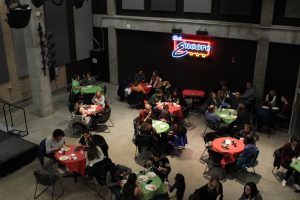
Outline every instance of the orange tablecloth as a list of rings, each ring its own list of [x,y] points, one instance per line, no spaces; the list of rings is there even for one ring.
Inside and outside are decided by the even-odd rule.
[[[65,153],[64,155],[69,156],[69,159],[67,160],[62,161],[59,159],[63,154],[57,151],[54,156],[56,160],[57,160],[62,163],[65,167],[69,169],[70,171],[78,173],[84,176],[85,174],[86,163],[85,152],[82,150],[75,152],[75,145],[69,146],[70,148],[70,150],[66,152]],[[71,158],[71,154],[75,154],[75,155],[77,158],[77,160],[75,160]]]
[[[216,152],[220,153],[224,155],[220,163],[224,169],[227,164],[233,163],[236,161],[235,157],[239,154],[244,150],[245,146],[244,142],[242,140],[238,140],[234,138],[226,137],[223,137],[213,140],[212,145],[212,150]],[[233,141],[237,145],[231,144],[230,144],[228,149],[224,149],[222,146],[222,145],[226,139]]]
[[[161,103],[158,103],[156,106],[157,109],[162,110],[163,108],[163,104],[168,105],[169,107],[169,111],[171,114],[180,118],[183,118],[183,115],[181,107],[179,104],[175,104],[170,102],[165,102]]]
[[[201,90],[183,90],[182,94],[184,98],[187,97],[205,97],[205,92]]]
[[[89,107],[84,109],[87,111],[87,115],[97,114],[97,113],[101,112],[103,108],[101,107],[103,106],[97,105],[89,105]]]
[[[148,83],[140,83],[140,84],[143,88],[145,92],[146,95],[151,92],[152,86]]]

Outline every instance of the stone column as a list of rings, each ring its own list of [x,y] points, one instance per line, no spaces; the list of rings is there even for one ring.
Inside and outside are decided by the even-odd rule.
[[[254,88],[256,92],[256,96],[258,101],[260,101],[263,97],[263,96],[265,81],[267,67],[268,57],[269,43],[268,39],[267,39],[262,38],[258,40],[256,55],[255,65],[253,81]]]
[[[109,27],[108,30],[108,42],[109,60],[109,64],[110,82],[112,84],[118,84],[118,63],[117,46],[117,36],[116,29],[112,27]]]
[[[274,8],[274,1],[276,0],[263,0],[262,3],[262,8],[261,13],[260,24],[264,26],[268,26],[272,25],[273,16]]]
[[[30,77],[31,89],[33,105],[33,112],[40,116],[47,116],[53,113],[54,111],[53,107],[51,90],[48,69],[46,69],[46,75],[44,75],[44,71],[42,69],[42,61],[40,44],[38,33],[38,25],[40,22],[45,32],[44,23],[43,7],[36,8],[31,4],[32,11],[31,18],[29,23],[26,28],[23,29],[27,56],[28,68]],[[40,17],[37,17],[36,14],[38,12],[42,13]]]
[[[116,0],[108,0],[107,3],[107,14],[110,15],[115,15],[116,13]]]

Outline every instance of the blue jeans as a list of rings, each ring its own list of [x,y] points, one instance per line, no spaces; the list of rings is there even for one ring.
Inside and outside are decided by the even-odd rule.
[[[115,195],[116,199],[117,200],[121,200],[122,198],[121,192],[119,187],[111,187],[113,188],[109,188],[114,195]]]

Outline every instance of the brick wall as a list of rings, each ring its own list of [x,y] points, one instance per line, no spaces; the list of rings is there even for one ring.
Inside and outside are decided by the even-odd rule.
[[[17,72],[15,54],[14,46],[11,29],[5,21],[6,17],[7,10],[4,1],[0,1],[0,25],[2,29],[3,35],[4,45],[6,54],[8,69],[9,67],[9,81],[6,83],[0,84],[0,99],[3,99],[7,101],[12,102],[20,101],[31,96],[30,82],[29,77],[21,77],[23,78],[18,77]],[[56,80],[57,81],[52,81],[51,86],[52,90],[60,88],[66,85],[66,73],[65,66],[61,66],[59,71],[59,75]]]

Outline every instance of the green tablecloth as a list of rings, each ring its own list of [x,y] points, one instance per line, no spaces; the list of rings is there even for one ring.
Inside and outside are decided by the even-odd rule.
[[[296,171],[300,173],[300,161],[299,159],[295,165],[293,162],[292,162],[290,166],[296,170]]]
[[[152,125],[154,129],[155,129],[158,134],[160,134],[169,130],[170,128],[169,124],[168,123],[157,120],[152,120]]]
[[[237,117],[236,114],[236,110],[230,109],[225,109],[223,108],[222,110],[216,109],[215,112],[226,124],[230,124],[234,121],[235,121]]]
[[[164,185],[161,180],[158,176],[154,176],[156,177],[150,178],[146,181],[145,182],[141,182],[140,187],[141,191],[142,189],[143,196],[142,196],[138,199],[143,200],[149,200],[153,198],[155,194],[162,194],[167,192],[164,186]],[[149,191],[145,189],[145,186],[148,184],[146,183],[150,180],[152,180],[151,184],[156,186],[157,190],[153,191]],[[136,175],[138,176],[142,175],[140,174]]]
[[[92,86],[86,86],[81,88],[81,94],[93,94],[100,90],[101,92],[102,90],[103,89],[99,86],[95,85],[90,85]]]

